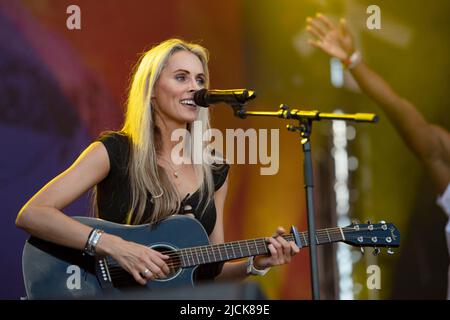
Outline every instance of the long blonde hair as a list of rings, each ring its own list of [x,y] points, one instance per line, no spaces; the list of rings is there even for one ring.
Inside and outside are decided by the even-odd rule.
[[[209,88],[208,51],[200,45],[186,42],[179,39],[169,39],[155,46],[141,56],[134,70],[129,90],[125,120],[124,125],[121,131],[127,135],[131,145],[128,166],[128,171],[131,190],[131,203],[126,221],[127,224],[138,224],[146,222],[152,223],[176,213],[180,210],[181,199],[175,187],[170,181],[162,168],[158,166],[157,155],[157,146],[161,143],[155,123],[155,111],[151,101],[152,94],[156,83],[169,58],[177,51],[186,50],[196,55],[202,63],[205,76],[205,87]],[[214,184],[212,174],[211,158],[208,162],[203,161],[201,165],[194,165],[196,176],[201,180],[199,204],[206,196],[207,200],[204,208],[198,208],[204,212],[212,200],[214,193]],[[200,108],[197,119],[202,122],[203,134],[210,128],[209,119],[209,113],[207,108]],[[145,208],[148,200],[153,201],[154,209],[148,222],[143,220]],[[192,131],[192,126],[187,125],[192,137],[185,147],[192,160],[193,154],[193,147],[195,138]],[[213,158],[209,151],[204,154]]]

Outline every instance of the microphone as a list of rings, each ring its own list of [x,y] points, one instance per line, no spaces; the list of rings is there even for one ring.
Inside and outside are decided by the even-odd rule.
[[[254,99],[256,97],[256,93],[254,91],[245,89],[214,90],[201,89],[195,92],[194,97],[194,101],[198,106],[205,107],[209,107],[210,104],[222,103],[226,103],[232,105],[240,105],[245,103],[250,100]]]

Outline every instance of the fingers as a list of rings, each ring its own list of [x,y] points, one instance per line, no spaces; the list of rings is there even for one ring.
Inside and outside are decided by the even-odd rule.
[[[168,268],[166,264],[165,268],[158,267],[158,265],[153,262],[148,260],[146,263],[141,266],[140,265],[137,269],[142,270],[137,272],[132,272],[133,275],[137,281],[141,284],[145,285],[147,281],[152,281],[158,279],[162,279],[166,277],[169,273],[164,271],[166,267],[168,271]]]
[[[279,242],[281,249],[280,256],[281,254],[282,259],[281,263],[287,263],[291,261],[291,246],[289,242],[285,240],[282,236],[279,236],[275,239]]]
[[[278,237],[276,236],[283,235],[285,233],[285,229],[283,227],[279,226],[273,236],[274,237]]]
[[[308,33],[312,35],[314,37],[318,39],[322,39],[322,35],[314,28],[308,25],[306,29]]]
[[[315,37],[316,36],[319,38],[325,37],[327,33],[328,33],[333,30],[336,29],[334,25],[329,18],[324,15],[320,13],[317,13],[315,18],[307,17],[306,21],[308,26],[310,30],[307,31],[314,32]]]
[[[147,280],[142,277],[142,275],[137,271],[135,270],[130,272],[136,281],[137,282],[142,285],[145,285],[147,281]]]
[[[292,241],[288,241],[282,236],[285,232],[285,229],[282,227],[278,227],[273,237],[266,240],[269,242],[268,248],[273,259],[275,264],[282,264],[289,263],[294,255],[298,253],[299,249],[297,245]]]
[[[328,28],[326,29],[333,29],[334,27],[334,26],[330,19],[324,15],[320,13],[317,13],[316,15],[319,20]]]
[[[144,260],[144,267],[150,271],[145,278],[149,279],[153,279],[164,278],[170,274],[170,268],[164,260],[166,260],[170,257],[159,252],[149,248],[149,255],[146,256]]]
[[[329,31],[327,27],[319,20],[308,17],[306,20],[308,25],[307,29],[307,31],[309,26],[309,28],[311,33],[313,33],[316,37],[321,38],[325,37],[328,31]]]
[[[299,253],[300,252],[300,248],[293,242],[292,241],[290,242],[289,243],[291,247],[291,255],[293,256]]]
[[[322,42],[320,40],[316,40],[308,39],[308,43],[319,49],[322,48]]]
[[[145,265],[146,269],[145,267],[142,273],[141,271],[141,275],[145,278],[149,280],[152,280],[160,278],[165,278],[168,273],[165,273],[161,267],[160,267],[152,261],[148,261]]]
[[[268,249],[272,258],[276,261],[278,260],[278,254],[277,250],[273,244],[271,243],[268,244]],[[271,242],[271,239],[269,238],[268,237],[267,242]]]
[[[170,272],[170,269],[166,262],[163,260],[168,260],[170,257],[161,253],[157,251],[152,251],[156,253],[156,258],[152,261],[161,271],[163,276],[167,276]]]
[[[342,18],[341,20],[340,18],[339,29],[342,36],[346,36],[348,33],[348,29],[346,20]]]
[[[149,268],[145,268],[143,271],[139,272],[139,274],[143,279],[147,281],[148,280],[152,280],[154,278],[154,274]]]
[[[311,35],[320,40],[327,36],[330,32],[338,30],[338,28],[334,25],[330,19],[321,13],[317,13],[315,18],[308,17],[306,20],[307,24],[307,28],[306,29]],[[342,35],[347,35],[347,29],[345,19],[341,19],[339,29]],[[310,43],[313,45],[318,46],[318,42],[314,43]]]
[[[112,257],[126,270],[129,272],[139,284],[144,285],[149,281],[162,278],[166,278],[171,272],[168,264],[170,264],[170,257],[146,246],[131,242],[126,241],[117,254]]]

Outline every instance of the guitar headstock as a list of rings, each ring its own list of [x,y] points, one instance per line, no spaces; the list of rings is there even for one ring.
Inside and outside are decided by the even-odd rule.
[[[361,247],[375,247],[374,254],[375,256],[380,252],[379,247],[389,247],[387,252],[390,254],[394,253],[391,249],[400,245],[400,233],[394,224],[381,221],[378,223],[372,223],[369,222],[364,224],[358,223],[354,223],[342,229],[345,238],[344,242],[350,245]]]

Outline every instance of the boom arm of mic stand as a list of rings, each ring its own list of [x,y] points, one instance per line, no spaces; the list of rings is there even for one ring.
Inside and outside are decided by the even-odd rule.
[[[289,110],[289,107],[282,104],[278,111],[273,112],[267,111],[246,111],[243,105],[233,105],[235,115],[243,119],[249,116],[254,116],[275,117],[285,119],[294,119],[299,121],[299,126],[288,125],[288,130],[300,132],[302,138],[301,142],[304,154],[304,175],[306,194],[307,217],[309,237],[309,244],[311,267],[311,277],[312,297],[315,301],[320,299],[320,293],[318,273],[317,250],[314,216],[313,181],[313,172],[311,152],[310,137],[312,129],[312,122],[324,119],[331,120],[339,120],[361,122],[378,122],[378,117],[374,114],[365,113],[347,114],[325,113],[314,111]]]
[[[287,119],[304,120],[308,119],[317,121],[324,120],[339,120],[359,122],[365,122],[374,123],[378,122],[379,117],[375,114],[369,113],[341,114],[342,113],[326,113],[313,110],[314,111],[304,111],[295,109],[291,110],[285,105],[282,104],[279,110],[274,112],[272,111],[246,111],[244,105],[236,105],[232,106],[234,110],[235,115],[243,119],[247,118],[249,116],[253,116],[274,117]]]

